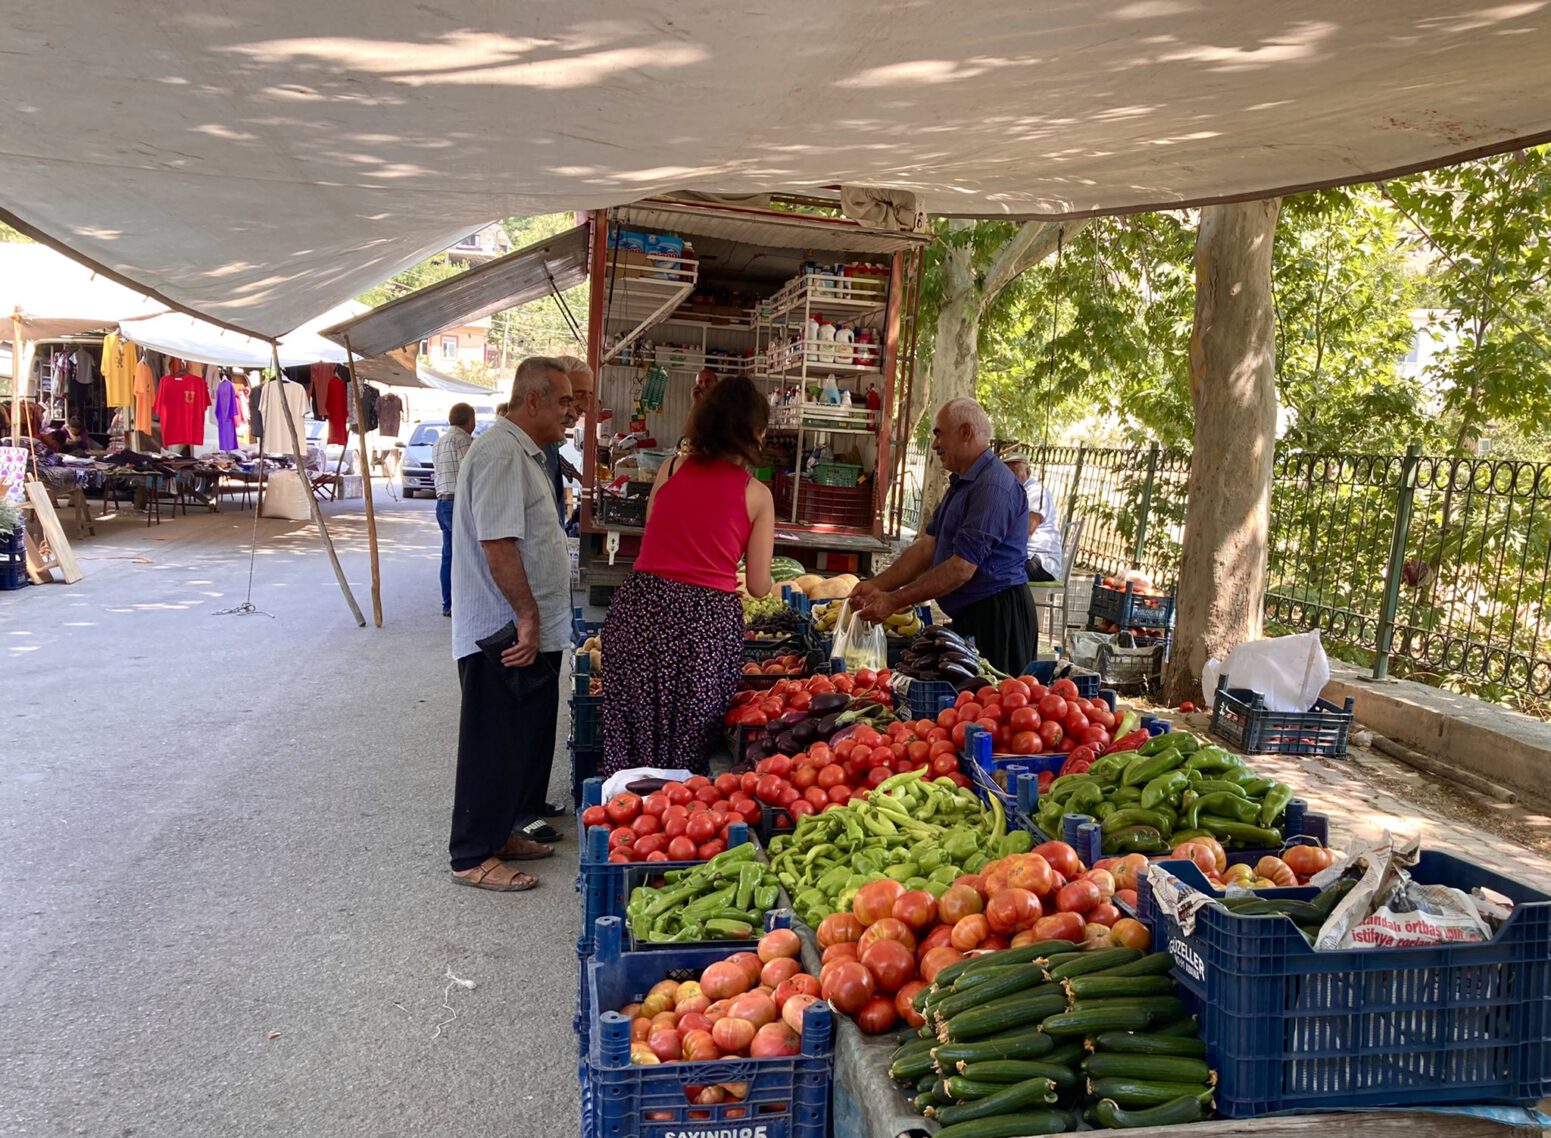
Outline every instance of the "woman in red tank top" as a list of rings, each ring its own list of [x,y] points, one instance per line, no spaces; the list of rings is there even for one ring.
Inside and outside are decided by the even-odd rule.
[[[774,507],[770,490],[749,473],[759,463],[769,404],[749,378],[724,379],[697,400],[688,422],[685,451],[660,469],[649,498],[645,532],[632,574],[615,593],[603,630],[605,773],[642,766],[707,773],[709,751],[719,737],[722,719],[733,698],[743,662],[743,616],[737,585],[737,565],[744,559],[747,591],[761,597],[772,589],[770,569],[774,538]]]

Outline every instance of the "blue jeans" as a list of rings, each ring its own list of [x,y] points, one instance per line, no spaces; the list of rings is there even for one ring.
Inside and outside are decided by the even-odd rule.
[[[438,498],[436,505],[436,517],[442,533],[442,544],[440,570],[440,578],[443,612],[449,612],[452,606],[451,581],[452,549],[452,528],[454,501],[450,498],[444,499]]]

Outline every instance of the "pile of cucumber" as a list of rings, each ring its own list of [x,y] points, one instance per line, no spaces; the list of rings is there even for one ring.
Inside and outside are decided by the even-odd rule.
[[[1211,1109],[1215,1073],[1209,1069],[1195,1023],[1177,997],[1169,953],[1146,954],[1136,948],[1085,950],[1067,941],[1048,941],[967,958],[942,970],[914,1001],[926,1024],[893,1054],[890,1075],[913,1089],[915,1109],[942,1125],[937,1138],[1002,1138],[1074,1131],[1084,1122],[1106,1129],[1188,1123],[1206,1118]]]

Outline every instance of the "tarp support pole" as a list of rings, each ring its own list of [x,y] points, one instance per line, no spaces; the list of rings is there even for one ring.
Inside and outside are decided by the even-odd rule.
[[[306,459],[300,444],[295,423],[282,389],[281,412],[286,422],[298,475],[302,480],[312,519],[318,528],[321,540],[330,560],[338,584],[359,627],[364,627],[366,622],[346,579],[320,509],[307,469]],[[272,360],[277,379],[268,382],[284,383],[283,371],[280,367],[277,342],[271,342]]]
[[[19,441],[21,437],[20,421],[21,389],[24,353],[21,332],[20,312],[14,310],[11,317],[12,329],[11,377],[12,387],[10,425],[10,436]]]
[[[363,483],[363,491],[369,546],[372,606],[375,627],[381,628],[383,622],[377,528],[375,520],[372,479],[362,389],[356,370],[353,350],[347,333],[344,340],[356,419]]]

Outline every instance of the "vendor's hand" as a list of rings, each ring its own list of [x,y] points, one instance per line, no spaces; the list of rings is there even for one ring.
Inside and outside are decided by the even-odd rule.
[[[538,656],[539,624],[538,617],[534,616],[520,616],[516,622],[518,638],[518,643],[504,650],[501,659],[505,667],[525,667],[533,663]]]
[[[891,593],[880,593],[876,593],[862,608],[856,611],[856,615],[869,624],[877,624],[881,623],[896,612],[899,606]]]
[[[872,580],[860,582],[855,586],[849,596],[852,609],[856,610],[881,594],[878,587]]]

